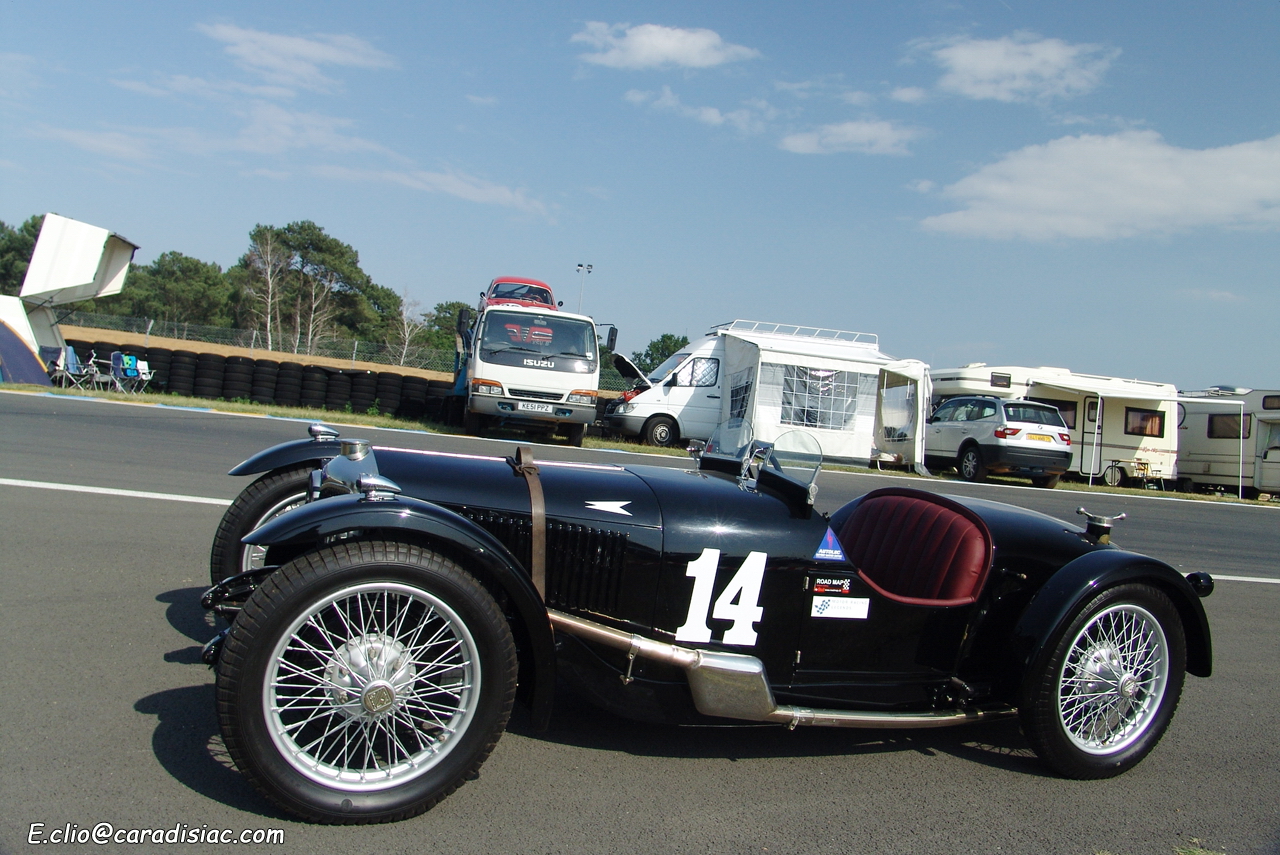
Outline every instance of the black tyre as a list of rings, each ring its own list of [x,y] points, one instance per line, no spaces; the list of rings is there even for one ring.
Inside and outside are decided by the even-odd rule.
[[[586,428],[585,424],[576,423],[564,426],[564,435],[569,445],[579,447],[583,445]]]
[[[1020,712],[1023,730],[1039,757],[1064,777],[1080,779],[1106,778],[1121,774],[1141,761],[1158,743],[1176,710],[1185,677],[1186,643],[1180,616],[1165,593],[1147,584],[1132,583],[1105,590],[1087,603],[1051,645],[1052,652],[1042,671],[1024,687]]]
[[[1054,475],[1037,476],[1031,478],[1031,482],[1034,487],[1048,489],[1052,489],[1057,486],[1061,478],[1059,473]]]
[[[956,467],[963,479],[974,483],[985,481],[987,474],[987,468],[983,460],[980,449],[975,445],[970,445],[962,450],[957,462]]]
[[[679,439],[679,431],[675,421],[670,417],[658,415],[650,418],[645,424],[641,433],[642,442],[659,447],[669,447],[675,445]]]
[[[210,584],[216,584],[229,577],[262,566],[265,559],[265,550],[260,547],[252,547],[241,543],[241,538],[271,519],[306,502],[310,473],[316,466],[309,464],[274,470],[261,476],[241,492],[224,514],[216,532],[210,556]]]
[[[308,821],[353,824],[401,820],[427,810],[476,774],[504,731],[516,692],[517,658],[511,630],[490,594],[457,564],[420,547],[391,542],[350,542],[304,555],[274,573],[251,597],[231,629],[217,665],[216,693],[219,722],[224,742],[236,766],[263,795],[285,810]]]
[[[466,410],[463,415],[463,429],[466,434],[474,436],[484,436],[489,425],[489,420],[486,416]]]

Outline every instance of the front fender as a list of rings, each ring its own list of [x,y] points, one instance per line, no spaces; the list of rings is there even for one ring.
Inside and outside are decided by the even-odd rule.
[[[322,544],[327,538],[357,531],[368,533],[375,532],[392,539],[409,536],[417,541],[440,548],[482,580],[502,589],[528,636],[533,687],[530,699],[535,726],[545,728],[549,722],[556,679],[554,641],[549,617],[544,604],[527,571],[502,543],[471,521],[440,506],[402,495],[390,500],[372,500],[356,495],[343,495],[312,502],[273,519],[244,537],[243,543],[269,547],[309,548]]]
[[[339,455],[341,450],[341,442],[337,439],[303,439],[282,443],[256,453],[230,470],[228,474],[232,476],[249,475],[292,466],[309,461],[316,461],[320,464]]]
[[[1021,674],[1023,682],[1045,666],[1054,642],[1085,601],[1107,588],[1130,582],[1143,582],[1157,587],[1170,597],[1181,617],[1187,644],[1187,670],[1196,676],[1209,677],[1212,671],[1212,648],[1209,624],[1200,600],[1186,579],[1171,567],[1147,556],[1116,549],[1106,549],[1087,553],[1068,563],[1055,573],[1030,602],[1014,628],[1009,647],[1014,673]]]

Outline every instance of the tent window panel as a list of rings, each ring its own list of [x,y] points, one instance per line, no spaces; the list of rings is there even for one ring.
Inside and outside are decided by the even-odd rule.
[[[730,393],[730,403],[729,418],[746,418],[748,405],[751,391],[751,383],[749,380],[745,383],[731,388]]]
[[[1208,438],[1237,439],[1241,438],[1241,419],[1240,414],[1211,414],[1208,418],[1207,434]],[[1250,438],[1252,415],[1244,415],[1244,438]]]
[[[1131,435],[1157,437],[1164,437],[1164,412],[1139,408],[1125,407],[1125,435]]]
[[[1077,402],[1068,400],[1037,397],[1028,399],[1057,408],[1067,428],[1073,430],[1076,428],[1077,409]]]
[[[698,357],[691,360],[681,368],[677,375],[677,385],[684,387],[704,387],[715,386],[718,379],[719,359],[713,358]]]
[[[828,369],[815,369],[783,364],[780,424],[836,430],[855,429],[858,407],[859,379],[863,376],[858,373]]]
[[[910,438],[916,415],[916,385],[905,385],[886,387],[882,391],[881,415],[883,422],[883,439],[890,441],[902,441]]]

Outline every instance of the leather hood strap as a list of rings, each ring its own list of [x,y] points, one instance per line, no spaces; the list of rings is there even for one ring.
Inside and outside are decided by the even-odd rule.
[[[539,475],[539,469],[534,461],[532,447],[521,446],[516,449],[516,456],[505,458],[517,476],[524,477],[528,485],[531,507],[531,575],[533,584],[545,602],[546,598],[545,582],[546,552],[546,513],[544,497]]]

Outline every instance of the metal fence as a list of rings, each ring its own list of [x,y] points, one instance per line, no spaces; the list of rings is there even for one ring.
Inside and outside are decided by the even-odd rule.
[[[260,331],[217,327],[85,312],[74,311],[60,321],[60,325],[99,328],[194,342],[202,342],[249,349],[265,349],[265,339]],[[273,352],[315,356],[437,371],[452,374],[454,370],[454,352],[429,348],[411,347],[403,351],[385,344],[351,339],[330,339],[312,345],[309,350],[276,344]],[[612,365],[601,365],[600,389],[611,391],[621,391],[631,388],[631,384],[619,375]]]

